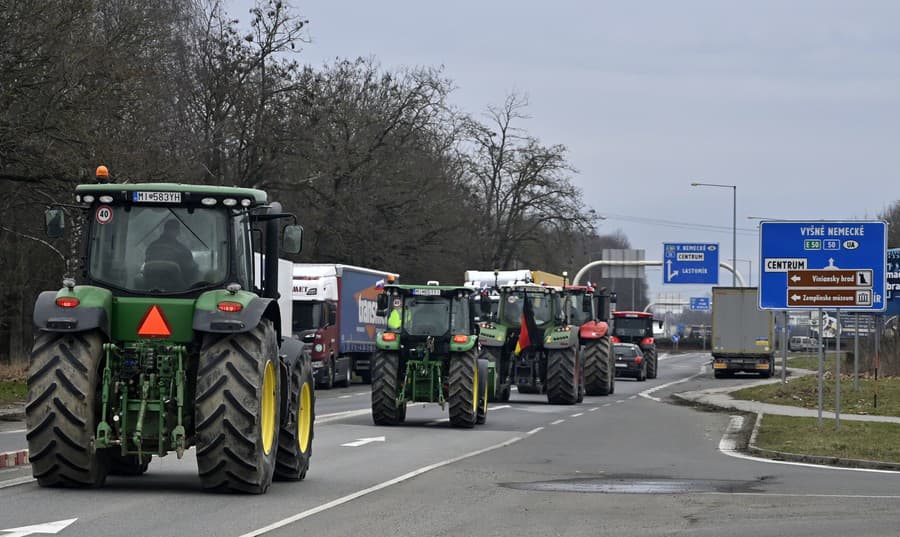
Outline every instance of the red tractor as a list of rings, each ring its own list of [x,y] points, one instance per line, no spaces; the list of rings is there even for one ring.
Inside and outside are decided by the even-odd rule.
[[[647,362],[647,378],[656,378],[658,369],[658,357],[653,332],[653,317],[651,313],[645,312],[623,311],[617,311],[613,313],[614,323],[612,334],[612,342],[632,343],[638,345],[643,353],[643,360]]]
[[[615,301],[614,296],[606,288],[596,289],[591,286],[566,286],[563,293],[569,324],[579,326],[579,339],[582,349],[585,391],[587,395],[608,395],[614,393],[615,383],[614,360],[609,332],[609,322],[610,304]]]

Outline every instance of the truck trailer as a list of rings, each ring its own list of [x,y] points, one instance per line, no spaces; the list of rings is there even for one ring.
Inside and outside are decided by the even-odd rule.
[[[774,318],[771,312],[758,309],[758,289],[754,287],[713,287],[712,319],[712,348],[714,378],[724,378],[736,372],[755,372],[765,377],[771,377],[774,373]]]
[[[307,344],[317,385],[327,389],[338,383],[348,387],[355,373],[365,383],[371,382],[371,357],[375,350],[376,331],[384,328],[385,320],[376,315],[376,301],[383,285],[390,279],[398,280],[398,274],[372,269],[340,264],[294,264],[292,293],[293,307],[293,334]]]

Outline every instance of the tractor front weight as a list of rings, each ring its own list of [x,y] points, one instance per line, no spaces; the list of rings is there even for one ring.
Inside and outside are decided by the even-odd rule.
[[[423,360],[407,360],[405,377],[397,403],[401,405],[408,401],[415,402],[438,402],[443,410],[445,403],[442,370],[442,361],[430,359],[430,353],[426,350],[421,352]],[[407,390],[409,390],[409,398],[407,398]]]
[[[173,449],[180,459],[186,447],[186,436],[184,424],[185,386],[185,358],[186,350],[185,346],[164,342],[145,341],[126,344],[122,347],[112,343],[104,343],[106,358],[101,387],[102,421],[98,424],[95,445],[96,449],[119,446],[122,455],[135,454],[142,458],[147,451],[163,456]]]

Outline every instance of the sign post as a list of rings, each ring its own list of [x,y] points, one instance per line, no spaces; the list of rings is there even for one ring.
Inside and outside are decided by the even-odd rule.
[[[835,345],[835,418],[836,430],[840,432],[840,413],[841,397],[840,386],[841,364],[841,358],[840,351],[841,345],[842,325],[840,315],[840,310],[839,307],[836,311],[836,320],[837,324],[836,328]]]
[[[706,284],[717,285],[719,269],[719,249],[718,244],[702,243],[664,243],[663,270],[663,284]]]
[[[789,324],[789,316],[788,311],[784,311],[783,316],[785,332],[783,337],[782,356],[782,370],[781,374],[782,380],[782,384],[786,384],[787,367],[789,336],[788,330],[787,328]]]
[[[818,427],[820,431],[823,427],[823,387],[824,365],[824,338],[822,337],[824,325],[823,318],[823,311],[820,307],[818,311],[819,319],[819,335],[818,358]]]

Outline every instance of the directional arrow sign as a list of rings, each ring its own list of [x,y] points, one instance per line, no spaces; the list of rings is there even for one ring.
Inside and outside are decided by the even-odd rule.
[[[695,243],[664,243],[664,258],[665,268],[663,276],[665,284],[717,284],[719,269],[719,249],[717,244]]]
[[[358,447],[366,445],[370,443],[379,442],[385,442],[386,438],[383,436],[378,437],[362,438],[351,442],[340,444],[345,447]],[[0,536],[1,537],[6,537],[4,536]]]
[[[767,221],[760,224],[760,264],[763,270],[760,279],[759,308],[764,309],[812,309],[819,308],[858,311],[884,311],[886,302],[886,223],[874,221],[815,221],[811,222]]]
[[[24,537],[35,534],[56,534],[75,522],[78,518],[59,520],[59,521],[27,526],[0,530],[0,532],[4,532],[0,537]]]

